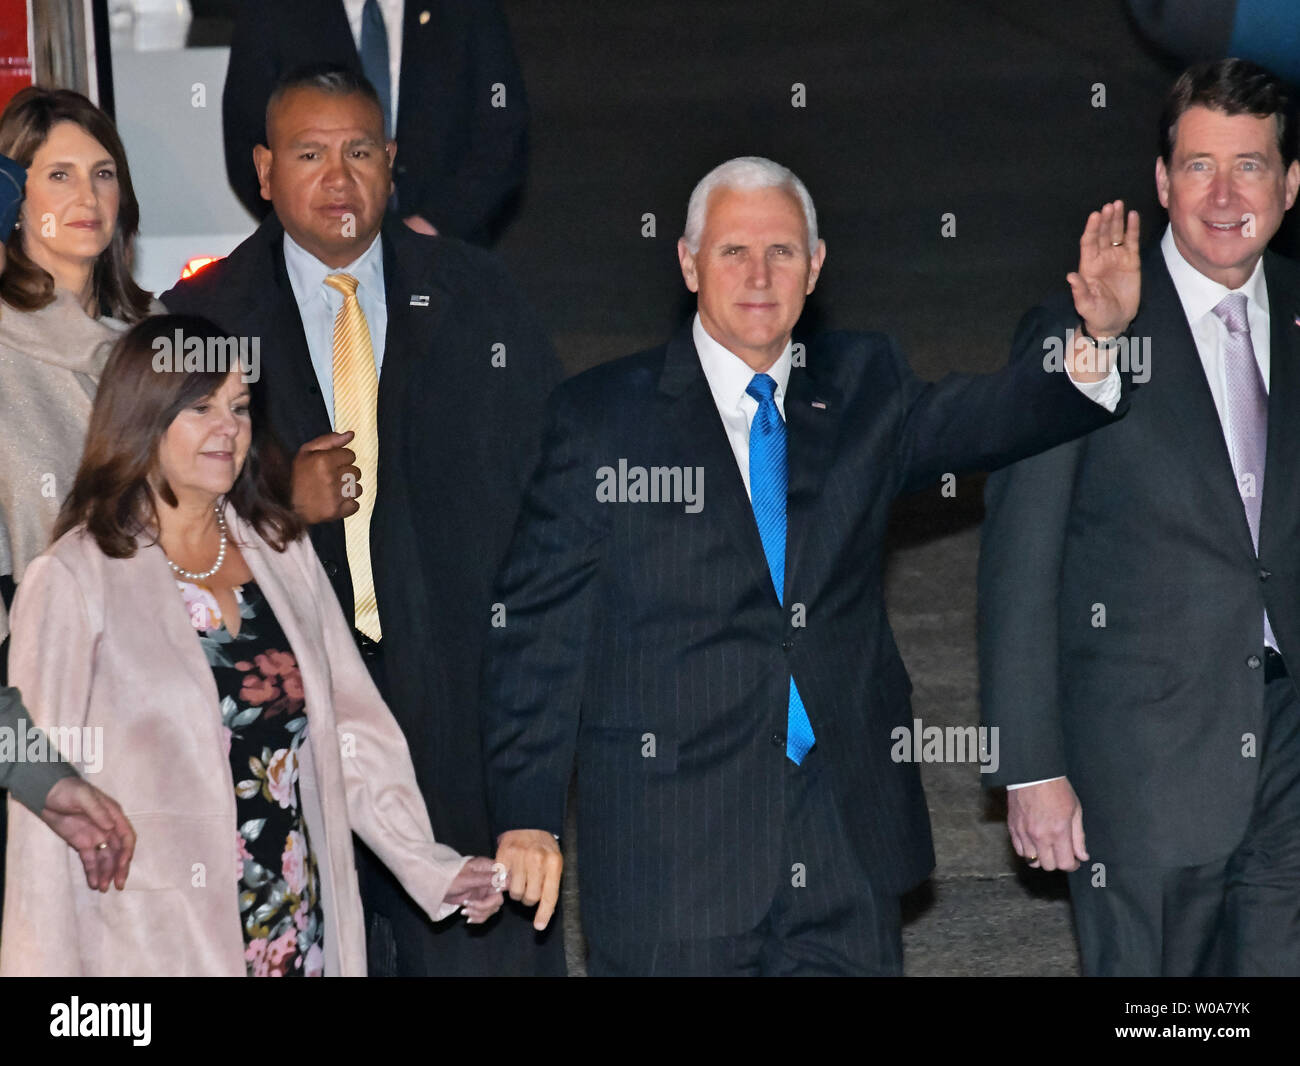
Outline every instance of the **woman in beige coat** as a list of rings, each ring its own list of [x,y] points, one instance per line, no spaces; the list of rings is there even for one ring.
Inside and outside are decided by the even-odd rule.
[[[364,929],[350,836],[356,831],[435,921],[464,908],[470,921],[485,921],[503,902],[490,858],[467,859],[435,841],[402,734],[369,677],[323,570],[288,505],[288,467],[251,409],[250,386],[220,365],[220,332],[200,318],[161,315],[134,326],[113,349],[92,413],[85,454],[49,550],[30,565],[14,605],[10,670],[39,726],[76,728],[101,749],[98,784],[117,798],[137,831],[136,851],[125,891],[103,895],[87,888],[75,856],[27,811],[12,806],[0,974],[88,975],[362,975],[365,971]],[[178,370],[165,358],[178,337],[204,355],[206,370]]]
[[[71,91],[30,87],[15,95],[0,117],[0,150],[27,171],[17,223],[6,237],[7,262],[0,276],[0,543],[0,643],[8,633],[7,607],[28,563],[47,547],[60,504],[70,489],[83,444],[95,388],[111,345],[129,325],[164,309],[132,280],[128,262],[140,215],[124,151],[112,120],[83,96]]]

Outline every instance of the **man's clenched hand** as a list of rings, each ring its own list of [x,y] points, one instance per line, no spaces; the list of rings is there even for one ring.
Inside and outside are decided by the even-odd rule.
[[[304,443],[294,458],[292,477],[292,499],[294,510],[303,521],[310,525],[344,518],[358,511],[360,506],[355,498],[361,494],[360,469],[355,466],[355,453],[346,447],[355,434],[351,431],[324,435]],[[351,478],[345,487],[345,480],[349,474]]]
[[[511,897],[528,905],[538,904],[533,927],[539,931],[546,928],[557,906],[564,858],[557,842],[551,833],[541,830],[513,830],[503,833],[498,839],[497,862],[504,866],[508,877],[508,890]]]
[[[1007,791],[1008,811],[1007,823],[1014,849],[1034,868],[1072,871],[1089,858],[1085,847],[1081,805],[1067,778],[1060,778]]]

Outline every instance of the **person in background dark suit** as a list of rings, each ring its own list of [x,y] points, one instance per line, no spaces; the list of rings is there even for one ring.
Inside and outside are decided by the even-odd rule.
[[[1300,266],[1264,250],[1300,189],[1295,118],[1284,84],[1253,63],[1232,59],[1191,68],[1174,84],[1161,119],[1156,188],[1170,225],[1142,261],[1142,305],[1125,338],[1131,363],[1147,365],[1125,420],[997,474],[988,480],[979,579],[979,641],[984,721],[1000,730],[1001,767],[987,783],[1008,786],[1008,827],[1016,851],[1036,867],[1067,870],[1085,975],[1300,974],[1300,700],[1289,672],[1300,646]],[[1013,359],[1041,350],[1081,324],[1063,292],[1024,318]]]
[[[505,624],[492,629],[485,666],[484,734],[493,821],[513,897],[538,906],[535,925],[547,926],[557,897],[562,860],[558,844],[574,755],[578,758],[581,908],[593,975],[784,974],[899,974],[902,969],[899,895],[928,875],[934,856],[918,767],[891,759],[891,732],[910,721],[908,678],[886,620],[880,570],[891,500],[950,471],[996,466],[1102,425],[1121,396],[1118,375],[1079,370],[1079,387],[1030,358],[993,377],[954,375],[935,385],[915,378],[892,339],[876,333],[833,333],[814,339],[797,358],[790,335],[825,261],[812,201],[794,174],[767,159],[749,157],[722,163],[693,192],[678,256],[687,287],[698,294],[698,314],[665,347],[588,370],[555,390],[544,452],[497,586]],[[1137,302],[1137,217],[1126,234],[1123,205],[1111,204],[1090,220],[1080,261],[1079,300],[1103,323],[1125,324]]]
[[[384,211],[391,188],[392,141],[385,143],[381,108],[372,87],[350,68],[326,66],[289,77],[271,94],[268,146],[257,149],[259,181],[275,212],[229,256],[163,295],[169,309],[208,316],[236,336],[259,339],[271,427],[297,455],[294,472],[294,508],[314,525],[311,536],[381,693],[405,734],[437,839],[467,854],[491,854],[478,717],[478,670],[484,631],[492,616],[491,580],[509,537],[539,447],[544,401],[560,373],[546,334],[497,258],[457,240],[416,234]],[[537,937],[518,907],[480,929],[431,924],[382,867],[359,849],[371,974],[564,974],[560,935]]]
[[[399,151],[394,168],[397,213],[415,230],[431,235],[435,232],[485,245],[524,180],[528,102],[505,18],[497,0],[446,0],[404,3],[400,0],[258,0],[243,4],[236,22],[223,96],[223,121],[226,166],[231,186],[245,207],[259,220],[269,212],[253,163],[254,147],[266,143],[265,110],[274,83],[300,66],[334,62],[363,74],[377,88],[384,108],[386,136],[397,141]]]
[[[1146,38],[1184,63],[1212,61],[1228,56],[1250,59],[1266,67],[1293,85],[1300,83],[1300,51],[1295,47],[1300,33],[1300,9],[1290,0],[1181,0],[1176,4],[1163,0],[1128,0],[1131,14]]]

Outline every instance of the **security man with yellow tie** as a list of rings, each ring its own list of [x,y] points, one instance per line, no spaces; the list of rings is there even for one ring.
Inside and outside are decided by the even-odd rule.
[[[374,678],[406,736],[437,839],[470,855],[495,853],[487,818],[478,715],[478,677],[482,643],[492,619],[491,586],[538,454],[544,403],[560,372],[553,351],[531,310],[495,256],[453,239],[420,235],[386,214],[397,145],[385,139],[382,109],[372,85],[347,67],[317,65],[282,78],[267,105],[267,143],[253,150],[262,195],[274,208],[260,228],[228,256],[162,296],[169,310],[205,314],[258,348],[269,421],[287,447],[295,449],[294,506],[312,524],[312,539]],[[564,974],[560,933],[535,934],[526,915],[509,907],[483,928],[449,921],[433,926],[384,869],[357,845],[372,975]]]

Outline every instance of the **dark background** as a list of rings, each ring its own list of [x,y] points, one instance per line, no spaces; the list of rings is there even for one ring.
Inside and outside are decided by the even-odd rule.
[[[732,155],[764,154],[794,169],[811,190],[830,257],[808,311],[825,328],[881,328],[898,334],[921,374],[1000,366],[1019,314],[1077,263],[1077,239],[1089,210],[1119,196],[1141,209],[1147,237],[1162,225],[1152,179],[1159,103],[1175,69],[1141,42],[1120,0],[1044,5],[1041,0],[781,3],[766,0],[597,4],[551,0],[507,2],[533,113],[531,166],[525,198],[499,248],[539,305],[569,367],[575,369],[660,341],[688,309],[674,253],[691,187],[708,169]],[[941,215],[956,213],[957,237],[941,238]],[[644,212],[657,216],[657,238],[640,236]],[[790,106],[794,82],[806,85],[806,108]],[[1091,106],[1094,82],[1106,86],[1106,108]]]

